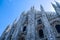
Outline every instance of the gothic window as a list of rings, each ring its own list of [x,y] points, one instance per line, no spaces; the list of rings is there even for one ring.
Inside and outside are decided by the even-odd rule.
[[[39,31],[39,36],[40,38],[44,38],[43,30],[41,28]]]
[[[23,31],[23,32],[26,31],[26,26],[24,26]]]
[[[55,27],[58,33],[60,33],[60,25],[56,25]]]
[[[42,23],[40,18],[38,21],[37,19],[37,23],[40,24]]]

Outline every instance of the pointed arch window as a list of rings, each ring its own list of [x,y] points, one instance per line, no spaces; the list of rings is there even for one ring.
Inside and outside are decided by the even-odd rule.
[[[38,19],[37,21],[38,25],[42,23],[41,20],[42,19]]]
[[[23,32],[26,31],[26,26],[23,27]]]
[[[60,25],[56,25],[55,27],[58,33],[60,33]]]
[[[39,31],[39,36],[40,38],[44,38],[43,30],[41,28]]]

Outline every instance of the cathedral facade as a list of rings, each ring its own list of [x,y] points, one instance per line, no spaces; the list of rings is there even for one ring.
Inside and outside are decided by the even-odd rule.
[[[31,9],[30,10],[26,12],[22,12],[18,21],[15,20],[12,25],[8,25],[4,32],[3,33],[0,38],[0,40],[60,40],[60,5],[57,1],[56,4],[56,5],[52,3],[52,5],[54,8],[56,12],[48,12],[44,11],[43,7],[42,6],[41,4],[40,7],[41,11],[38,11],[33,8],[35,7],[31,7]]]

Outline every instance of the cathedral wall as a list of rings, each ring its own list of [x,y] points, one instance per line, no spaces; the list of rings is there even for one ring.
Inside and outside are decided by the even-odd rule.
[[[60,28],[60,18],[58,17],[50,21],[50,23],[52,26],[52,28],[57,40],[60,40],[60,30],[59,32]]]

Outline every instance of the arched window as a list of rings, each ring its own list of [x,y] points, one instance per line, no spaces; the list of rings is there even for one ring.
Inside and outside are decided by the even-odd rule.
[[[40,38],[44,38],[43,30],[41,28],[39,31],[39,36]]]
[[[42,23],[40,18],[39,20],[37,20],[38,25]]]
[[[26,31],[26,26],[24,26],[23,31],[23,32]]]
[[[58,33],[60,33],[60,25],[56,25],[55,27]]]

